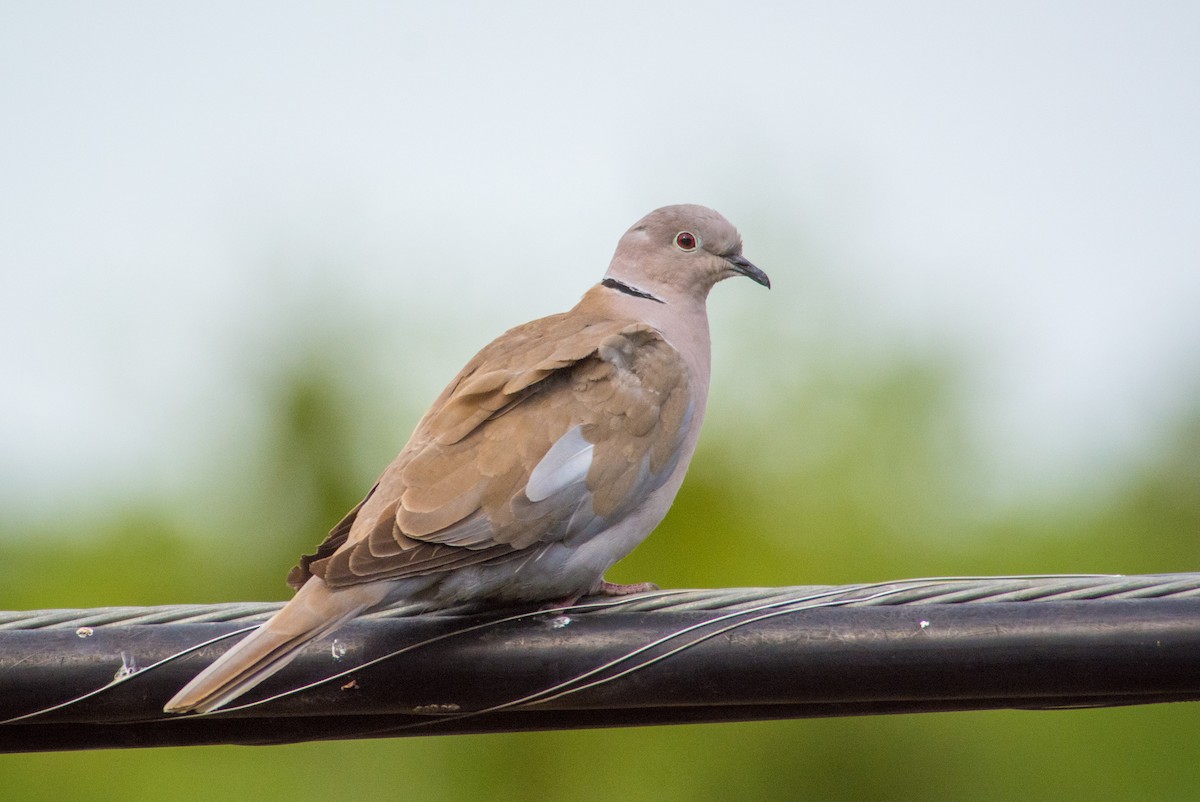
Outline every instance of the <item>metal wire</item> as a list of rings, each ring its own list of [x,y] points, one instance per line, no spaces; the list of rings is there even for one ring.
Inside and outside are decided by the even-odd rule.
[[[835,586],[660,591],[624,597],[585,598],[571,608],[502,610],[454,609],[427,615],[411,603],[358,618],[306,648],[279,674],[217,713],[173,716],[161,712],[167,700],[231,642],[279,609],[279,602],[0,612],[0,752],[310,740],[1009,708],[1066,708],[1200,701],[1200,572],[1144,576],[1079,575],[930,578]]]
[[[622,612],[699,612],[734,611],[776,603],[785,604],[808,598],[820,598],[823,606],[875,606],[1181,598],[1200,598],[1200,572],[1152,575],[1077,575],[925,578],[839,586],[804,586],[756,588],[665,590],[624,598],[610,609]],[[242,602],[231,603],[0,612],[0,630],[73,629],[88,627],[199,623],[252,623],[266,620],[282,606],[282,602]],[[423,612],[424,608],[411,604],[399,604],[373,613],[363,618],[400,618]],[[478,604],[435,611],[445,616],[479,611]],[[593,608],[597,614],[604,614],[604,601],[590,606],[585,598],[580,604]]]

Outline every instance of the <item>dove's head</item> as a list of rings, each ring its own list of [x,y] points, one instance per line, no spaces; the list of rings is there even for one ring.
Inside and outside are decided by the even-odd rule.
[[[741,275],[769,288],[770,282],[766,274],[742,256],[741,238],[734,226],[718,213],[702,206],[688,204],[663,207],[648,214],[627,231],[620,241],[605,278],[668,302],[677,298],[704,300],[712,287],[723,279]]]

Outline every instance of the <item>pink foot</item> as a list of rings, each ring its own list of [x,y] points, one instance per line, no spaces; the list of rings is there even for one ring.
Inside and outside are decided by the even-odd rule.
[[[653,583],[646,582],[633,584],[622,584],[612,583],[602,579],[598,584],[592,587],[586,595],[613,596],[623,596],[659,590],[659,586]],[[559,610],[573,606],[585,594],[579,593],[544,604],[539,611]]]
[[[592,589],[592,593],[597,595],[614,596],[623,596],[659,590],[659,586],[653,583],[647,582],[632,584],[620,584],[612,583],[602,579],[600,583]]]

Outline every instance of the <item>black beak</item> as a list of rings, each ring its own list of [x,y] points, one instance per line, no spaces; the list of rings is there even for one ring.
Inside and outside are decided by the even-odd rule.
[[[734,271],[749,278],[757,283],[770,289],[771,285],[769,277],[763,271],[739,254],[723,257],[731,266]]]

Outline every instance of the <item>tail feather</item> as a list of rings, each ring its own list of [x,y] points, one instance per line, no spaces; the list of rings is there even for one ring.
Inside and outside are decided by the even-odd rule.
[[[274,616],[211,664],[179,691],[163,708],[167,713],[209,712],[220,708],[242,695],[288,665],[309,641],[319,638],[380,601],[376,594],[358,588],[330,591],[319,578],[312,577],[292,600]]]

